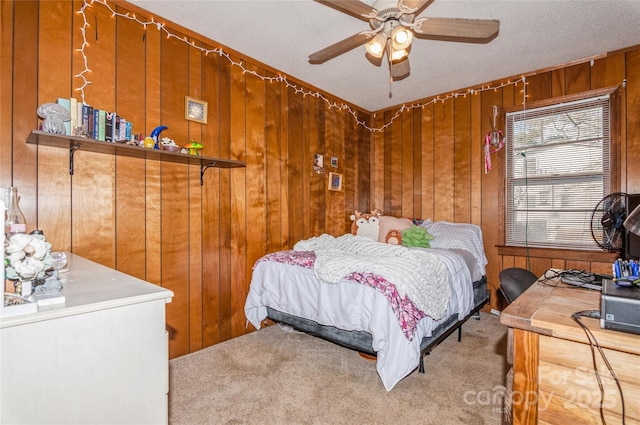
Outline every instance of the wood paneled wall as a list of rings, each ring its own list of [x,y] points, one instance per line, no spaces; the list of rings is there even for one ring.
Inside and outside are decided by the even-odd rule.
[[[525,76],[526,83],[508,84],[520,80],[521,76],[488,83],[474,89],[474,94],[465,95],[470,89],[459,89],[460,97],[445,93],[439,97],[448,100],[434,102],[424,108],[405,111],[386,130],[372,135],[371,190],[372,205],[382,209],[386,214],[460,222],[469,222],[479,225],[483,230],[485,250],[488,258],[487,275],[492,294],[491,307],[501,308],[501,300],[497,293],[499,272],[506,267],[525,267],[540,275],[550,267],[573,268],[609,273],[615,254],[535,249],[529,250],[501,247],[504,243],[504,150],[492,155],[492,170],[484,174],[483,137],[490,131],[494,105],[500,109],[522,104],[525,99],[530,102],[613,86],[622,86],[621,141],[620,145],[621,191],[640,193],[640,58],[640,49],[636,47],[553,69],[533,71]],[[374,127],[387,123],[396,110],[374,112],[372,120]],[[482,90],[503,85],[501,89]]]
[[[246,169],[208,169],[200,186],[200,166],[76,151],[74,176],[68,173],[69,152],[65,149],[25,144],[25,139],[40,124],[36,114],[38,105],[64,97],[80,97],[81,80],[74,76],[84,69],[83,57],[77,51],[82,45],[82,17],[77,13],[83,1],[2,1],[2,77],[0,153],[0,186],[18,186],[29,230],[40,228],[56,250],[66,250],[175,291],[173,302],[166,307],[172,358],[248,332],[243,309],[254,261],[267,252],[289,248],[300,239],[324,233],[339,234],[347,232],[349,211],[368,208],[368,178],[359,175],[368,172],[369,136],[347,112],[328,107],[322,99],[298,94],[284,83],[270,83],[231,64],[226,57],[206,54],[176,38],[169,38],[152,24],[146,28],[136,22],[113,14],[99,2],[85,10],[89,26],[86,32],[89,85],[84,90],[86,104],[116,112],[133,122],[135,133],[149,134],[158,124],[169,127],[162,134],[183,144],[196,139],[204,144],[203,155],[246,161]],[[327,176],[313,173],[313,154],[339,157],[337,172],[344,173],[344,192],[327,191]],[[208,102],[207,125],[184,120],[184,96],[198,97]],[[242,60],[245,67],[261,76],[277,77],[277,72],[223,47],[235,62]],[[220,46],[182,28],[166,26],[171,32],[209,50]],[[134,12],[143,22],[152,16],[123,2],[110,3],[119,13]],[[368,113],[362,111],[358,119],[368,120]]]
[[[298,240],[325,233],[337,235],[347,232],[352,210],[382,209],[385,214],[480,224],[483,230],[493,308],[501,308],[496,292],[500,269],[511,266],[530,266],[538,275],[550,266],[601,270],[610,258],[600,254],[539,250],[528,253],[498,247],[503,244],[504,152],[493,155],[493,170],[484,174],[482,143],[490,125],[494,105],[502,108],[523,102],[523,83],[435,102],[424,108],[404,110],[383,132],[370,132],[357,124],[349,113],[329,107],[318,98],[298,94],[284,83],[269,83],[231,64],[224,56],[208,55],[155,29],[112,14],[100,3],[88,8],[87,54],[91,84],[84,89],[87,104],[115,111],[134,122],[134,132],[147,134],[159,124],[170,127],[162,134],[182,143],[197,139],[205,145],[203,155],[246,161],[246,169],[208,169],[200,186],[200,167],[79,151],[75,155],[75,175],[69,176],[67,150],[24,143],[29,133],[39,125],[36,106],[60,97],[79,97],[80,79],[75,76],[85,67],[78,50],[82,44],[80,8],[83,1],[1,1],[0,186],[18,186],[29,229],[41,228],[56,250],[67,250],[175,291],[175,299],[166,308],[172,358],[245,333],[244,303],[254,261],[267,252],[289,248]],[[526,99],[537,100],[623,83],[621,162],[622,191],[640,192],[640,72],[640,49],[633,48],[587,61],[527,74]],[[326,175],[313,174],[313,154],[339,157],[339,172],[344,174],[344,192],[327,191]],[[198,46],[223,49],[260,76],[276,76],[279,72],[170,23],[171,33],[182,34]],[[209,103],[208,123],[204,125],[184,120],[184,96],[200,97]],[[389,122],[396,109],[357,112],[360,119],[377,128]],[[109,3],[123,14],[130,10],[143,20],[152,16],[122,1]]]

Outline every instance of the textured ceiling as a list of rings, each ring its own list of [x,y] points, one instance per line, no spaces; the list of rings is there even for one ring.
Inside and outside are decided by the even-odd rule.
[[[489,44],[480,44],[414,39],[410,53],[411,73],[407,78],[390,84],[388,67],[376,66],[366,59],[363,45],[322,64],[314,65],[308,63],[308,55],[347,37],[369,28],[368,23],[312,0],[265,0],[247,1],[191,0],[184,1],[130,0],[131,3],[207,37],[219,43],[364,109],[374,111],[496,80],[592,57],[604,53],[640,44],[640,0],[634,0],[501,0],[435,0],[418,16],[500,20],[500,33]],[[364,0],[370,5],[374,0]]]

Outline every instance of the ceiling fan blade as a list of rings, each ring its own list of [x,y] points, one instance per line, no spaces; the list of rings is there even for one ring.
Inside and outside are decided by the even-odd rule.
[[[340,41],[321,50],[309,55],[309,63],[314,64],[320,64],[365,43],[375,36],[377,34],[372,31],[364,31]]]
[[[399,0],[399,4],[400,3],[407,8],[412,10],[416,15],[420,13],[427,6],[435,0]]]
[[[416,35],[437,38],[443,38],[460,39],[460,41],[477,42],[488,42],[496,36],[499,30],[499,20],[468,19],[424,17],[416,20],[413,28]]]
[[[389,62],[390,66],[390,75],[393,81],[402,79],[408,76],[410,72],[410,65],[408,57],[404,59],[395,63]]]
[[[360,1],[350,0],[314,0],[317,2],[328,6],[358,18],[366,21],[378,15],[378,11],[369,5]]]

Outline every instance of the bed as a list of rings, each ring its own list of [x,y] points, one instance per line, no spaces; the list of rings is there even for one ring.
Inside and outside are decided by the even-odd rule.
[[[483,248],[482,235],[478,226],[467,224],[413,220],[413,224],[427,229],[434,237],[429,248],[408,248],[381,243],[356,235],[348,234],[338,237],[323,235],[298,242],[293,249],[269,254],[258,260],[254,266],[250,288],[245,304],[245,314],[248,321],[258,330],[267,318],[369,355],[376,356],[376,369],[386,390],[390,391],[400,381],[417,368],[424,373],[423,357],[457,329],[459,340],[461,325],[479,312],[489,299],[485,274],[486,258]]]

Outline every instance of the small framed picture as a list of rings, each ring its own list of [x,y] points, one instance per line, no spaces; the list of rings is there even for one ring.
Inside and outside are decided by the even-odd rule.
[[[338,157],[336,156],[331,156],[330,160],[330,164],[332,168],[337,168],[338,166]]]
[[[316,173],[320,173],[324,171],[324,156],[318,153],[314,154],[314,170]]]
[[[342,178],[343,180],[342,174],[331,172],[330,171],[328,178],[328,190],[337,191],[342,191]]]
[[[191,97],[185,96],[185,119],[192,121],[207,124],[207,102],[197,99]]]

